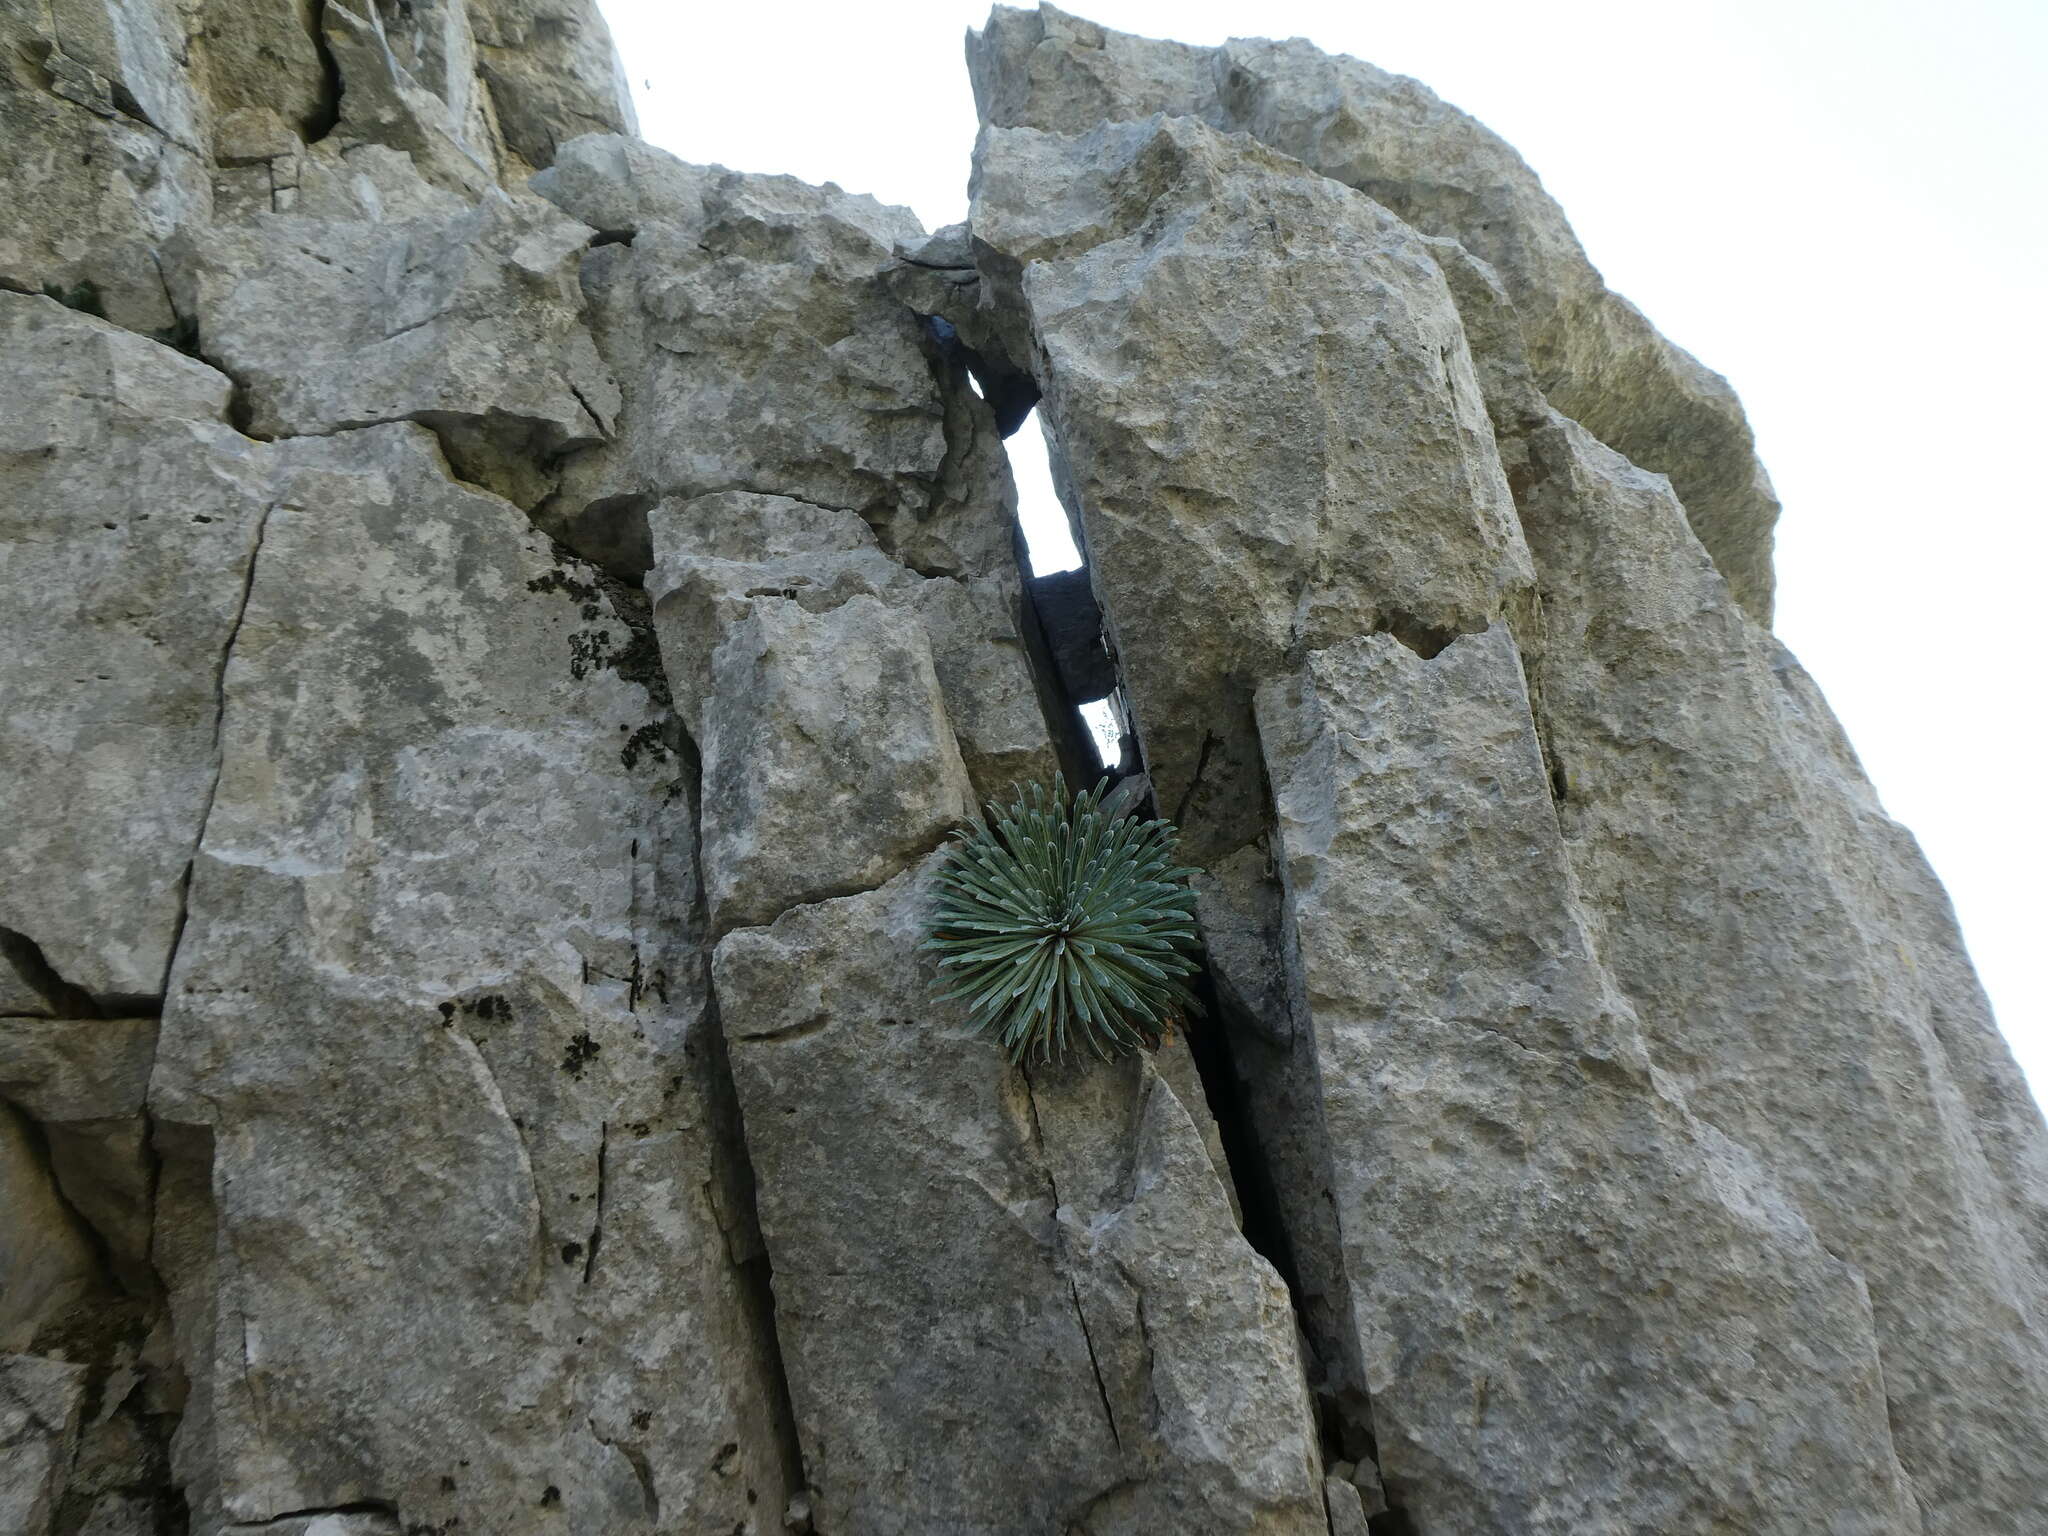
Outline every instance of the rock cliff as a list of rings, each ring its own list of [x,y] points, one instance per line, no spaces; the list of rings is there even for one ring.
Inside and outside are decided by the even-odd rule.
[[[1199,49],[1119,35],[1053,9],[996,11],[967,48],[982,124],[967,224],[944,230],[842,189],[688,164],[640,141],[592,0],[42,0],[0,4],[0,563],[7,705],[0,713],[0,1529],[50,1536],[774,1533],[2030,1536],[2048,1527],[2048,1134],[1998,1035],[1937,882],[1875,797],[1815,688],[1769,632],[1773,499],[1733,392],[1602,284],[1554,202],[1510,147],[1414,82],[1290,41]],[[1077,706],[1110,697],[1132,793],[1180,823],[1198,874],[1207,1017],[1159,1050],[1109,1066],[1012,1067],[933,996],[918,934],[944,839],[1011,784],[1096,770]],[[1040,584],[1022,566],[1004,438],[1036,405],[1086,572]]]

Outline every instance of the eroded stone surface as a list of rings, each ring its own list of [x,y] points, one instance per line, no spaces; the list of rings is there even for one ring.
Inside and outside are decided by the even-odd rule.
[[[998,296],[1026,320],[1068,491],[1086,529],[1096,592],[1111,628],[1161,809],[1184,824],[1196,859],[1222,855],[1256,836],[1262,817],[1248,690],[1294,652],[1378,626],[1455,633],[1479,628],[1530,571],[1455,308],[1419,237],[1374,202],[1287,159],[1187,118],[1152,119],[1067,138],[1026,128],[986,130],[977,154],[972,227]]]
[[[1634,1014],[1596,958],[1556,819],[1513,640],[1501,625],[1424,660],[1387,635],[1312,653],[1299,685],[1269,684],[1259,697],[1294,935],[1294,991],[1315,1032],[1335,1165],[1335,1199],[1389,1498],[1426,1530],[1563,1532],[1614,1524],[1676,1532],[1810,1530],[1806,1490],[1825,1487],[1836,1528],[1901,1533],[1918,1528],[1911,1494],[1894,1458],[1882,1371],[1863,1277],[1831,1253],[1752,1153],[1702,1124],[1650,1063]]]
[[[595,134],[567,146],[533,187],[615,241],[594,249],[583,270],[599,343],[627,398],[616,440],[567,464],[560,501],[570,509],[625,492],[689,498],[730,489],[774,494],[859,513],[877,529],[888,552],[922,572],[985,574],[1010,565],[1012,532],[1004,518],[1007,475],[986,410],[942,359],[915,312],[897,299],[881,276],[898,242],[924,233],[908,210],[785,177],[748,175],[686,164],[641,143]]]
[[[1909,835],[1886,817],[1827,709],[1790,655],[1747,620],[1696,544],[1672,492],[1560,418],[1528,434],[1524,520],[1547,576],[1534,675],[1574,871],[1603,922],[1603,953],[1641,1015],[1656,1058],[1700,1115],[1760,1158],[1831,1249],[1867,1278],[1899,1454],[1931,1532],[2019,1531],[2048,1519],[2048,1493],[2034,1456],[2048,1438],[2014,1441],[2009,1426],[2048,1423],[2048,1137],[1965,960],[1949,907]]]
[[[649,513],[652,568],[647,584],[677,706],[694,735],[703,734],[706,705],[716,697],[712,663],[721,640],[759,604],[789,602],[812,614],[826,613],[856,595],[870,595],[923,625],[930,640],[934,673],[975,794],[985,801],[1021,781],[1050,778],[1053,770],[1044,717],[1019,628],[1017,582],[1001,573],[970,578],[924,577],[884,555],[871,529],[855,514],[779,497],[731,491],[684,502],[666,500]]]
[[[0,392],[0,578],[18,598],[0,610],[0,650],[9,658],[8,705],[0,720],[0,775],[15,813],[0,851],[0,926],[28,936],[63,982],[99,997],[160,995],[183,908],[183,884],[213,784],[220,675],[268,499],[267,452],[225,424],[230,382],[216,371],[158,344],[40,298],[0,292]]]
[[[916,616],[893,611],[874,597],[858,594],[837,607],[815,614],[792,601],[754,603],[719,642],[710,667],[715,693],[703,729],[703,833],[707,888],[715,931],[769,922],[788,907],[874,886],[932,847],[971,814],[972,792],[941,696],[928,633]]]
[[[278,215],[178,239],[166,253],[181,311],[197,320],[205,355],[237,379],[248,430],[262,437],[320,434],[388,421],[413,420],[435,427],[458,470],[528,506],[552,487],[547,466],[562,453],[604,439],[616,419],[619,395],[584,326],[576,271],[590,233],[537,197],[493,190],[460,211],[383,221]]]
[[[430,1525],[452,1518],[501,1530],[652,1530],[665,1521],[760,1529],[786,1495],[752,1319],[714,1200],[720,1147],[700,1080],[705,1020],[686,937],[666,931],[690,911],[687,810],[660,751],[622,752],[653,711],[599,635],[625,636],[619,615],[574,593],[586,574],[558,566],[516,507],[448,480],[424,428],[399,425],[283,444],[276,504],[227,676],[222,775],[199,862],[150,1100],[157,1120],[211,1132],[219,1255],[190,1282],[212,1293],[209,1430],[219,1509],[232,1523],[377,1501]]]
[[[0,1520],[9,1531],[39,1532],[48,1528],[54,1515],[78,1426],[86,1389],[86,1369],[80,1366],[34,1356],[0,1355],[0,1445],[7,1453],[0,1461]]]
[[[595,0],[472,0],[467,12],[476,40],[478,69],[490,92],[498,127],[508,147],[536,169],[551,164],[560,144],[588,132],[633,134],[638,125],[624,73]]]
[[[1514,152],[1413,83],[1291,43],[1152,44],[1062,14],[998,11],[969,55],[986,118],[972,224],[940,231],[840,189],[689,165],[639,143],[589,0],[57,0],[0,14],[0,360],[0,645],[15,667],[0,739],[10,831],[0,877],[0,1341],[0,1525],[45,1534],[739,1531],[1576,1533],[1587,1530],[2033,1536],[2043,1511],[2048,1151],[1925,862],[1880,809],[1809,679],[1751,620],[1767,610],[1770,497],[1731,394],[1606,289]],[[1024,654],[1009,479],[999,443],[1044,389],[1057,481],[1094,565],[1067,596],[1104,600],[1160,811],[1188,821],[1217,1014],[1197,1043],[1096,1071],[1013,1071],[932,998],[917,942],[937,843],[984,796],[1053,761]]]
[[[820,1530],[1009,1532],[1053,1529],[1319,1532],[1324,1529],[1318,1465],[1283,1286],[1238,1234],[1191,1110],[1142,1058],[1101,1073],[1048,1082],[1005,1066],[993,1043],[963,1035],[956,1011],[931,1001],[931,963],[916,950],[938,857],[871,892],[803,907],[720,941],[713,972],[760,1183],[762,1228],[775,1264],[777,1312]]]
[[[1661,336],[1632,304],[1605,287],[1558,206],[1513,147],[1420,84],[1350,57],[1325,55],[1304,40],[1235,39],[1214,50],[1128,36],[1042,5],[1032,12],[997,6],[983,32],[970,35],[969,62],[984,123],[1083,135],[1104,121],[1133,121],[1158,113],[1198,117],[1227,132],[1245,132],[1322,174],[1359,189],[1426,234],[1453,237],[1498,270],[1518,305],[1537,377],[1560,409],[1645,467],[1671,476],[1695,530],[1747,611],[1768,623],[1773,592],[1772,533],[1779,508],[1739,403],[1725,380]]]

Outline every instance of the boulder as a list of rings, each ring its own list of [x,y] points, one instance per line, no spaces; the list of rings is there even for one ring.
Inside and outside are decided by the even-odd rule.
[[[559,455],[607,437],[619,410],[618,393],[583,323],[577,264],[590,233],[537,197],[493,189],[472,206],[388,220],[262,214],[246,224],[179,235],[165,255],[180,311],[196,320],[206,357],[238,381],[244,426],[259,437],[316,435],[383,422],[409,420],[433,427],[459,473],[530,506],[552,489],[550,466]]]
[[[995,301],[1027,323],[1064,480],[1088,539],[1094,579],[1162,811],[1182,823],[1197,861],[1223,855],[1256,837],[1263,819],[1249,690],[1295,652],[1380,626],[1440,638],[1481,628],[1531,573],[1454,303],[1418,235],[1371,200],[1243,138],[1228,138],[1191,118],[1153,118],[1072,136],[992,126],[978,147],[971,224]]]
[[[1513,638],[1502,624],[1424,659],[1390,635],[1362,636],[1308,656],[1302,676],[1260,690],[1260,727],[1274,786],[1297,1012],[1313,1027],[1334,1164],[1333,1193],[1388,1499],[1426,1530],[1559,1532],[1606,1527],[1677,1532],[1810,1530],[1804,1490],[1829,1488],[1829,1519],[1842,1528],[1905,1533],[1920,1527],[1911,1485],[1896,1461],[1871,1304],[1861,1273],[1835,1255],[1752,1152],[1702,1123],[1652,1062],[1633,1010],[1599,960],[1558,824]]]

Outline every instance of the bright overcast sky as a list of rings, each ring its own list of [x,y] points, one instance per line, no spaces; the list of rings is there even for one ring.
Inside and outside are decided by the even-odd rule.
[[[1915,831],[1949,889],[2000,1020],[2042,1100],[2048,1100],[2048,1007],[2027,956],[2042,954],[2048,799],[2042,768],[2037,614],[2048,548],[2041,458],[2048,445],[2048,10],[2043,0],[1704,0],[1682,6],[1619,0],[1482,0],[1382,6],[1351,0],[1079,0],[1066,8],[1127,31],[1209,45],[1234,35],[1295,36],[1417,78],[1509,139],[1545,180],[1608,281],[1741,393],[1780,497],[1778,631],[1825,688],[1891,812]],[[627,65],[645,137],[686,159],[836,183],[914,208],[929,229],[961,219],[975,123],[960,37],[988,14],[982,3],[679,5],[673,0],[600,0]],[[1011,441],[1029,493],[1028,430]]]

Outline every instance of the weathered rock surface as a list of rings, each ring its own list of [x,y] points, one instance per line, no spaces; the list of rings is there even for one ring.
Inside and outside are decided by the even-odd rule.
[[[1634,306],[1604,286],[1555,201],[1510,145],[1418,83],[1349,57],[1325,55],[1304,41],[1235,40],[1210,50],[1122,35],[1042,4],[1034,12],[996,6],[984,31],[970,36],[969,65],[983,119],[988,124],[1081,135],[1103,121],[1134,121],[1158,114],[1199,118],[1226,132],[1244,132],[1330,178],[1368,194],[1418,231],[1454,238],[1497,270],[1517,305],[1538,379],[1561,410],[1646,468],[1669,475],[1687,507],[1693,528],[1742,605],[1762,623],[1770,620],[1772,532],[1779,509],[1739,404],[1725,380],[1658,334]]]
[[[1262,816],[1248,690],[1295,651],[1376,625],[1454,634],[1476,628],[1530,572],[1459,323],[1445,283],[1415,233],[1370,200],[1283,157],[1185,118],[1155,118],[1070,138],[1026,129],[988,129],[977,157],[972,225],[997,303],[1028,317],[1033,355],[1070,490],[1084,508],[1092,570],[1163,810],[1183,822],[1198,860],[1225,853],[1255,836]]]
[[[42,298],[0,292],[0,581],[33,598],[0,608],[0,650],[8,659],[7,707],[0,715],[0,776],[14,813],[0,855],[0,927],[27,936],[63,983],[99,998],[160,996],[184,909],[183,885],[214,782],[220,678],[269,496],[266,451],[226,425],[231,382],[218,372],[160,345]]]
[[[1384,634],[1310,654],[1300,682],[1269,684],[1259,699],[1293,932],[1296,1005],[1313,1026],[1335,1163],[1335,1202],[1367,1365],[1380,1463],[1391,1497],[1436,1529],[1567,1531],[1628,1517],[1658,1531],[1810,1530],[1800,1490],[1828,1486],[1842,1529],[1911,1530],[1911,1503],[1893,1457],[1878,1356],[1861,1277],[1832,1255],[1746,1151],[1701,1126],[1657,1079],[1627,1003],[1600,969],[1576,897],[1511,636],[1499,625],[1425,660]],[[1738,1314],[1754,1342],[1733,1354],[1703,1321]],[[1591,1173],[1617,1150],[1628,1159],[1625,1186]]]
[[[2048,1484],[2019,1465],[2044,1451],[2043,1410],[2042,1130],[1963,961],[1949,912],[1904,835],[1885,819],[1811,686],[1750,616],[1767,610],[1767,498],[1729,397],[1600,290],[1556,212],[1506,148],[1413,85],[1290,43],[1197,50],[1117,36],[1050,10],[998,13],[970,49],[985,118],[970,231],[982,283],[956,286],[953,313],[1027,362],[1045,393],[1061,490],[1082,528],[1162,806],[1223,769],[1229,821],[1187,796],[1223,1022],[1292,1256],[1319,1389],[1349,1451],[1374,1431],[1390,1498],[1419,1530],[1806,1527],[1791,1491],[1822,1478],[1844,1529],[2023,1530],[2041,1522]],[[1456,618],[1415,609],[1398,570],[1353,563],[1319,632],[1310,601],[1332,565],[1295,524],[1231,570],[1269,568],[1268,590],[1305,597],[1281,643],[1237,650],[1190,590],[1256,597],[1259,583],[1193,577],[1216,559],[1218,519],[1188,510],[1262,503],[1248,488],[1287,483],[1250,453],[1172,438],[1202,384],[1170,367],[1229,310],[1215,291],[1150,278],[1153,264],[1248,180],[1245,169],[1183,201],[1182,158],[1210,125],[1251,132],[1420,227],[1452,301],[1456,385],[1491,417],[1461,440],[1512,492],[1513,574],[1489,586],[1437,559]],[[1488,1282],[1471,1256],[1543,1254],[1541,1233],[1484,1233],[1522,1200],[1572,1206],[1578,1240],[1607,1255],[1714,1250],[1667,1283],[1542,1256],[1530,1272],[1559,1287],[1541,1348],[1579,1329],[1574,1379],[1609,1383],[1509,1426],[1547,1367],[1520,1366],[1499,1297],[1528,1294],[1514,1274]],[[1510,729],[1527,827],[1513,885],[1545,872],[1544,894],[1442,890],[1468,864],[1511,781],[1496,761]],[[1191,664],[1257,685],[1277,826],[1216,720],[1225,690],[1186,688]],[[1300,409],[1265,434],[1272,457],[1400,483],[1361,434],[1335,438]],[[1330,345],[1326,325],[1294,324],[1243,343],[1229,366],[1281,374]],[[1345,279],[1294,261],[1256,302],[1311,314]],[[1335,508],[1329,542],[1351,553],[1403,528],[1364,496]],[[1738,1312],[1745,1330],[1779,1334],[1797,1370],[1706,1343]],[[1810,1439],[1747,1431],[1746,1405],[1780,1394]],[[1482,765],[1462,761],[1457,722],[1492,708]],[[1448,440],[1407,423],[1394,461],[1420,466]],[[1667,1430],[1653,1455],[1636,1424],[1727,1421],[1711,1441]],[[1479,505],[1469,496],[1416,520],[1433,534]],[[1283,910],[1262,867],[1269,847],[1291,887]],[[1268,239],[1285,239],[1285,206],[1265,193]],[[1603,1149],[1627,1146],[1628,1170],[1598,1171]],[[1505,658],[1476,666],[1477,629]],[[1500,1057],[1498,1031],[1538,1053]],[[1518,931],[1516,910],[1564,927]],[[1272,996],[1282,955],[1296,995]],[[1453,1044],[1463,1018],[1495,1031]],[[1411,1327],[1398,1294],[1424,1292]]]
[[[75,1440],[85,1392],[86,1368],[36,1356],[0,1355],[0,1448],[8,1453],[0,1463],[0,1519],[9,1531],[36,1532],[48,1529],[56,1511]]]
[[[62,0],[0,6],[0,655],[0,1450],[0,1527],[40,1536],[1017,1533],[2034,1535],[2048,1513],[2048,1135],[1993,1026],[1932,872],[1881,809],[1811,682],[1765,631],[1773,503],[1732,393],[1604,287],[1531,171],[1502,142],[1413,83],[1293,42],[1190,48],[1000,8],[969,50],[982,115],[970,222],[933,233],[867,196],[690,164],[641,143],[592,0]],[[1107,695],[1129,728],[1118,798],[1185,822],[1208,956],[1188,1040],[1110,1067],[1012,1068],[935,996],[920,931],[945,836],[1017,780],[1091,772],[1075,705]],[[1002,439],[1042,397],[1054,478],[1088,565],[1026,600]]]
[[[857,595],[838,607],[815,614],[790,601],[755,604],[721,639],[711,659],[714,699],[700,740],[704,766],[703,821],[709,902],[715,930],[769,922],[786,908],[874,886],[968,818],[972,794],[942,702],[928,635],[917,618],[897,615],[871,596]]]
[[[1284,1286],[1240,1238],[1190,1107],[1148,1063],[1066,1075],[1007,1068],[993,1043],[962,1035],[956,1010],[929,1002],[930,963],[915,950],[935,859],[874,892],[797,908],[719,943],[714,973],[760,1186],[762,1230],[776,1265],[777,1314],[821,1530],[1316,1532],[1324,1529],[1314,1438]]]
[[[751,490],[858,513],[874,527],[886,552],[925,574],[984,574],[1013,569],[1010,492],[992,420],[957,369],[947,367],[918,316],[895,297],[883,275],[898,242],[923,238],[909,211],[793,180],[689,165],[637,141],[594,135],[570,145],[533,187],[606,238],[584,264],[584,279],[599,347],[618,378],[626,400],[615,440],[571,459],[553,516],[570,523],[594,502]]]
[[[196,320],[206,356],[239,381],[244,428],[261,437],[317,435],[384,422],[410,419],[435,428],[459,471],[528,506],[553,487],[546,467],[563,453],[604,440],[616,419],[620,397],[582,322],[577,267],[591,233],[535,196],[493,190],[456,212],[380,222],[263,214],[244,226],[179,236],[165,259],[180,312]]]
[[[720,697],[713,664],[721,640],[759,606],[791,606],[820,616],[861,595],[877,598],[928,635],[937,687],[977,797],[990,800],[1021,781],[1050,778],[1053,768],[1040,701],[1021,633],[1015,572],[966,578],[924,577],[884,555],[871,529],[854,513],[749,492],[726,492],[682,502],[667,499],[649,512],[651,568],[646,584],[678,709],[692,732],[702,740],[706,711]]]
[[[653,713],[646,691],[614,666],[626,627],[508,503],[451,482],[423,428],[396,425],[282,444],[276,501],[227,679],[222,763],[150,1096],[157,1119],[210,1130],[219,1236],[210,1280],[216,1324],[209,1440],[224,1518],[250,1524],[291,1512],[379,1503],[419,1520],[501,1528],[653,1529],[660,1520],[743,1526],[786,1491],[748,1301],[713,1198],[722,1148],[699,1075],[706,1015],[686,936],[666,931],[688,914],[686,807],[669,793],[664,751],[621,752]]]
[[[562,144],[587,133],[636,133],[637,121],[623,70],[595,0],[471,0],[467,16],[476,41],[476,68],[489,89],[498,127],[506,146],[534,168],[549,166]]]

